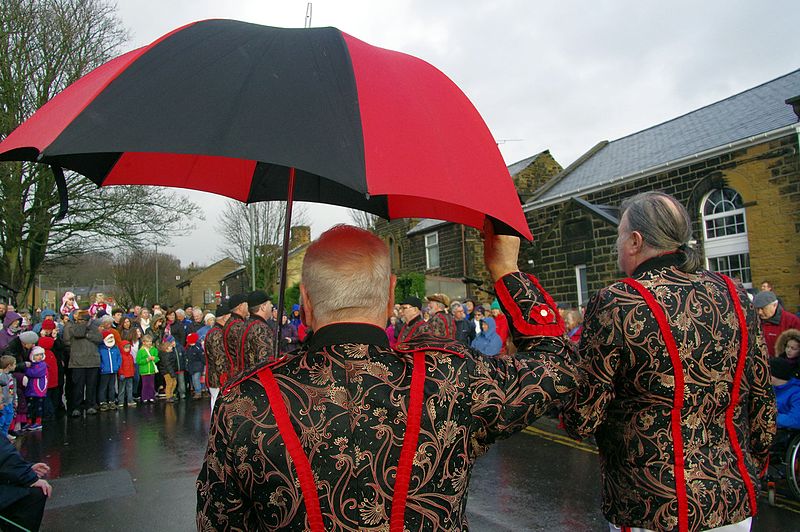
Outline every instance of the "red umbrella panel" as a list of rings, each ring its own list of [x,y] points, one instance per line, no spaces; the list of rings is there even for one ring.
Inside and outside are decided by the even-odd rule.
[[[169,186],[213,192],[242,201],[287,200],[290,168],[297,168],[294,200],[329,203],[360,209],[386,218],[419,217],[440,219],[481,228],[487,216],[524,238],[532,238],[514,186],[487,126],[462,91],[436,68],[412,56],[372,46],[334,28],[293,29],[275,28],[228,20],[208,20],[181,27],[147,46],[130,52],[104,64],[68,87],[0,143],[0,160],[32,160],[81,173],[100,185],[132,184]]]

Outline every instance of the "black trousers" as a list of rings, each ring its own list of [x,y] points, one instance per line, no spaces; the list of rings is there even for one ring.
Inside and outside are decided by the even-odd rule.
[[[99,367],[93,368],[72,368],[73,395],[73,409],[79,410],[97,407],[97,394],[99,374]]]
[[[27,406],[28,418],[30,423],[41,423],[41,419],[44,415],[44,409],[45,397],[27,397]]]
[[[98,401],[101,403],[116,403],[117,391],[116,386],[117,376],[116,372],[111,374],[100,374],[99,380],[100,384],[99,383]]]
[[[62,394],[63,390],[61,386],[50,388],[47,391],[47,395],[44,409],[46,418],[52,418],[60,414],[64,411],[64,406],[62,398]]]
[[[16,501],[7,507],[0,510],[0,515],[28,530],[33,531],[39,531],[47,498],[39,487],[30,487],[26,496]],[[20,528],[0,519],[0,530],[12,532],[20,532]]]

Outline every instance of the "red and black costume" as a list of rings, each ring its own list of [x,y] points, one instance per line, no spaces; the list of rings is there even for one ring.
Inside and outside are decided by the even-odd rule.
[[[215,323],[208,332],[204,339],[204,348],[206,359],[206,374],[207,386],[210,388],[219,388],[226,383],[229,373],[228,361],[225,352],[224,340],[223,339],[224,329],[219,323]]]
[[[318,329],[298,353],[253,369],[226,388],[212,420],[207,453],[198,481],[198,530],[343,530],[366,529],[415,530],[466,529],[466,492],[473,462],[495,441],[518,432],[573,390],[577,379],[571,360],[571,344],[566,337],[554,303],[529,276],[517,272],[507,275],[495,285],[510,316],[519,352],[509,357],[486,357],[462,345],[432,336],[422,336],[391,350],[383,328],[365,324],[337,323]]]
[[[755,514],[760,474],[765,468],[775,427],[775,402],[758,317],[744,289],[722,275],[707,271],[688,273],[679,270],[682,254],[668,254],[648,260],[639,266],[631,277],[601,290],[587,307],[580,347],[581,384],[563,412],[567,430],[577,438],[595,434],[600,451],[602,476],[603,514],[616,526],[669,531],[700,531],[737,523]]]

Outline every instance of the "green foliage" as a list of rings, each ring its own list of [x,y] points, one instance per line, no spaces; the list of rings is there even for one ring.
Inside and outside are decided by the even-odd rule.
[[[284,301],[285,312],[288,316],[291,311],[292,305],[300,303],[300,287],[299,283],[295,283],[295,284],[285,290]],[[274,302],[277,304],[277,301]]]
[[[413,296],[421,298],[425,297],[425,278],[424,274],[418,273],[408,273],[398,277],[395,289],[395,301],[399,302],[408,297]]]

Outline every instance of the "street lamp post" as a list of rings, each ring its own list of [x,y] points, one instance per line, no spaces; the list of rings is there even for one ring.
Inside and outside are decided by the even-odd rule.
[[[256,269],[255,247],[256,247],[255,240],[255,233],[256,235],[255,226],[256,218],[254,208],[255,210],[255,205],[251,203],[248,207],[248,219],[250,227],[250,245],[251,273],[251,291],[256,289]]]
[[[155,243],[155,299],[154,304],[157,304],[159,301],[159,272],[158,265],[159,261],[158,250],[158,245],[159,244]]]

